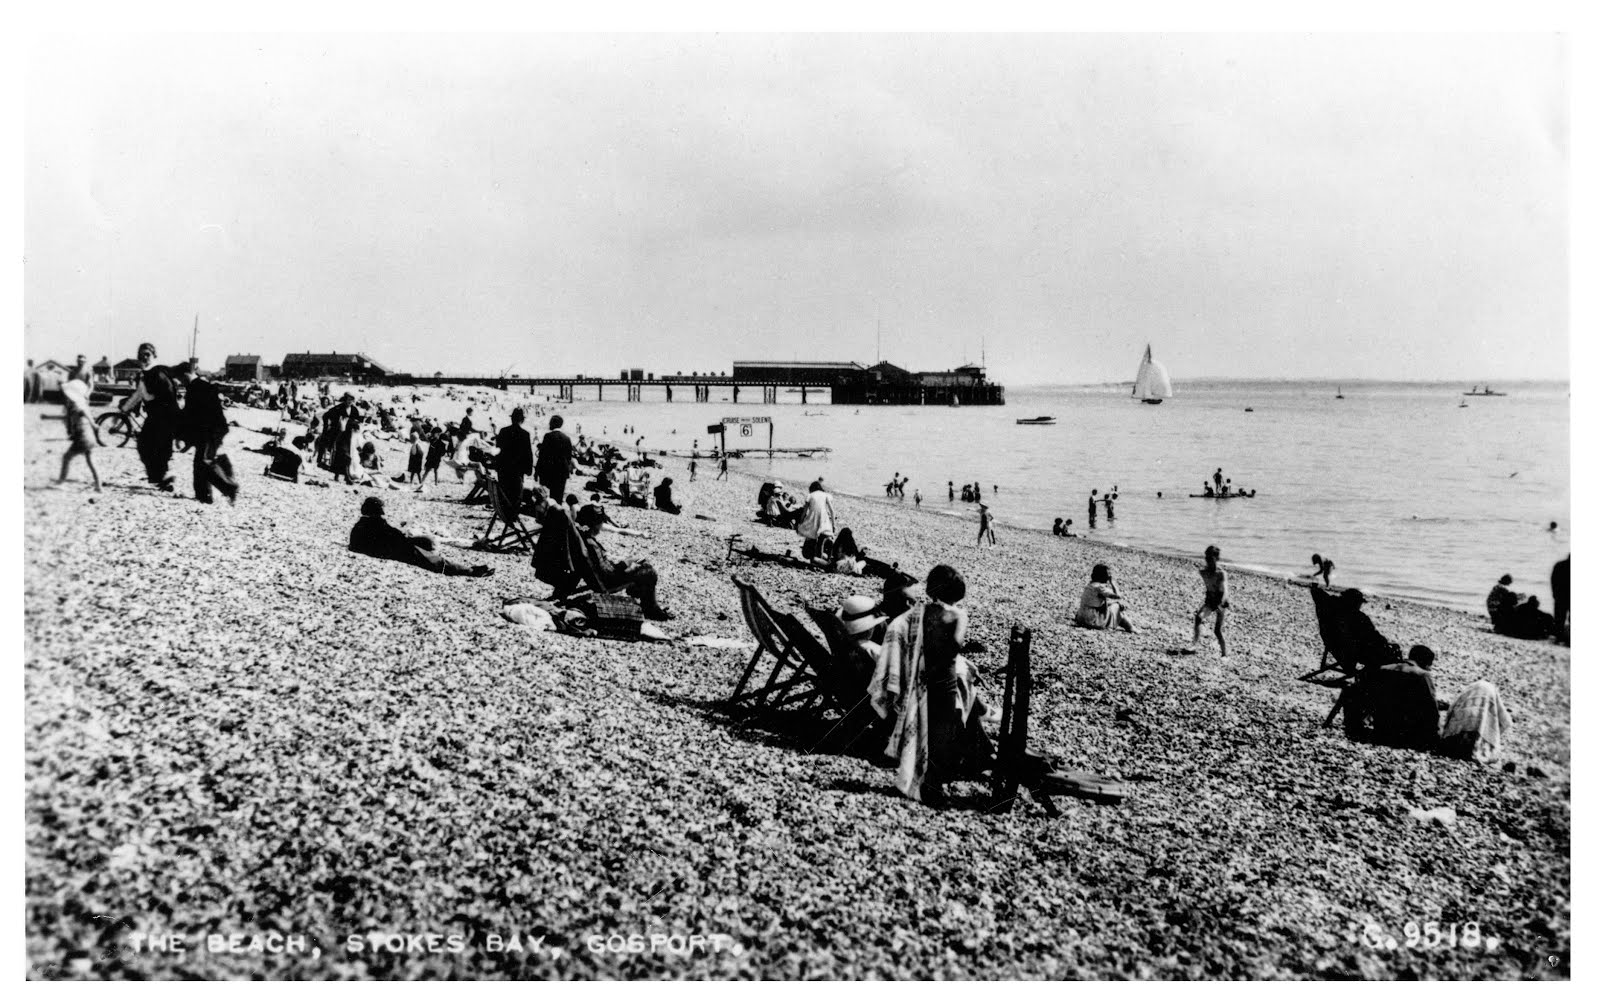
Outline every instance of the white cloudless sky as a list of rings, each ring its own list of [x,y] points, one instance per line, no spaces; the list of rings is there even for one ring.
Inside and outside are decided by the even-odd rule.
[[[995,378],[1011,383],[1129,381],[1147,341],[1175,378],[1207,376],[1491,380],[1568,377],[1567,46],[1557,35],[1096,35],[206,36],[45,36],[28,53],[24,165],[25,347],[30,357],[127,356],[145,339],[179,360],[198,313],[202,365],[218,367],[226,354],[363,349],[398,370],[551,374],[728,369],[735,358],[874,361],[880,326],[883,357],[922,370],[985,357]]]

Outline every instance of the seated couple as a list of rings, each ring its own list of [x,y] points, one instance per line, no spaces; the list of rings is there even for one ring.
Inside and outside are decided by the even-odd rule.
[[[1427,646],[1413,646],[1405,660],[1369,669],[1358,683],[1343,690],[1345,731],[1352,740],[1432,752],[1457,758],[1484,761],[1495,759],[1513,724],[1494,685],[1486,680],[1473,683],[1449,706],[1441,728],[1441,714],[1431,673],[1435,655]]]
[[[352,529],[349,542],[349,550],[379,559],[395,560],[446,575],[482,577],[494,573],[487,565],[467,566],[448,559],[439,553],[431,536],[411,536],[386,522],[384,501],[377,497],[368,497],[361,505],[361,517]]]
[[[672,613],[660,605],[657,596],[657,573],[648,561],[618,562],[611,559],[598,537],[608,525],[604,510],[592,504],[579,508],[575,520],[569,518],[565,510],[551,505],[545,488],[537,487],[532,490],[532,502],[528,509],[542,527],[534,552],[534,576],[553,587],[553,598],[563,600],[587,591],[602,594],[624,592],[638,599],[646,618],[657,621],[672,620]]]
[[[758,504],[756,519],[762,523],[782,527],[792,527],[801,512],[800,503],[794,500],[781,482],[774,481],[763,484],[758,494]]]
[[[1506,573],[1490,591],[1486,604],[1495,633],[1525,639],[1544,639],[1553,635],[1557,630],[1554,616],[1540,609],[1540,601],[1537,596],[1526,595],[1512,590],[1513,577]]]

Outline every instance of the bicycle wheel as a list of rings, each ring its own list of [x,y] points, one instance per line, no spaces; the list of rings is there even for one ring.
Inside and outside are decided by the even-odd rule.
[[[114,411],[100,415],[95,423],[102,440],[108,445],[118,447],[125,446],[136,432],[132,421],[128,415],[119,411]]]

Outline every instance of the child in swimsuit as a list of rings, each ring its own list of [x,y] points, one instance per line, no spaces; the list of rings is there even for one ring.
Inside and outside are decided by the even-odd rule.
[[[1229,607],[1229,593],[1226,571],[1219,566],[1220,550],[1215,544],[1205,550],[1205,564],[1198,569],[1205,586],[1205,596],[1202,606],[1195,612],[1193,644],[1198,645],[1200,637],[1200,628],[1205,619],[1214,619],[1214,633],[1219,644],[1222,658],[1228,655],[1223,631],[1225,610]]]

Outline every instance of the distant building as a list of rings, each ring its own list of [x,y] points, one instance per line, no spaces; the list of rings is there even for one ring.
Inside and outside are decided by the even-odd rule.
[[[843,381],[860,381],[865,375],[866,368],[855,362],[817,362],[733,361],[733,379],[751,384],[784,385],[831,385]]]
[[[266,370],[259,355],[231,355],[226,358],[224,370],[225,378],[230,381],[239,381],[258,382],[266,378]]]
[[[916,379],[919,383],[928,387],[959,387],[983,385],[986,381],[986,371],[982,366],[974,364],[965,364],[951,371],[933,372],[917,372]]]
[[[316,353],[306,352],[287,354],[280,369],[280,378],[288,379],[345,378],[349,379],[378,378],[388,374],[389,370],[364,353]]]
[[[114,380],[113,367],[109,361],[108,357],[103,356],[100,360],[91,367],[96,383],[110,383]]]
[[[114,381],[119,384],[131,384],[137,381],[142,370],[139,360],[135,358],[126,358],[114,365],[112,371]]]
[[[41,391],[48,392],[58,390],[67,379],[72,369],[68,366],[52,359],[37,366],[35,370],[40,375]]]

